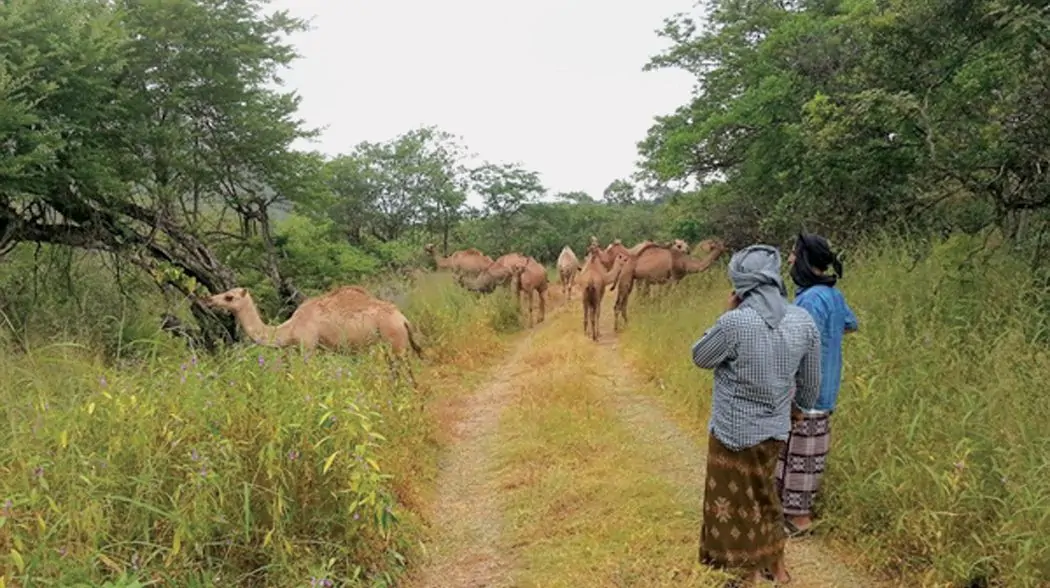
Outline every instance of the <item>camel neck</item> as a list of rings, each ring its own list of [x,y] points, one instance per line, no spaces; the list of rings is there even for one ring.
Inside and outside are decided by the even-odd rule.
[[[249,337],[257,344],[264,345],[272,343],[273,336],[276,329],[265,324],[261,318],[255,304],[251,304],[247,307],[237,312],[236,317],[242,328]]]

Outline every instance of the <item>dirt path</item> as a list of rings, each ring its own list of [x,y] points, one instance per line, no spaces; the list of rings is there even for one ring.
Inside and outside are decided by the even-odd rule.
[[[647,454],[646,475],[660,478],[675,493],[674,502],[682,506],[679,515],[696,517],[699,513],[706,452],[703,443],[672,420],[656,398],[640,392],[644,386],[621,355],[612,327],[611,301],[607,297],[602,314],[602,336],[598,345],[582,337],[578,302],[550,310],[546,323],[522,336],[505,358],[475,391],[457,400],[449,432],[453,440],[440,470],[431,518],[435,535],[430,547],[429,560],[408,584],[417,587],[482,587],[513,586],[515,557],[502,528],[507,510],[501,499],[500,473],[495,460],[495,441],[501,425],[501,415],[516,402],[525,388],[535,395],[536,378],[524,377],[537,357],[549,352],[551,336],[583,350],[575,359],[589,364],[587,371],[592,376],[607,382],[602,402],[610,405],[611,426],[625,425],[635,438],[635,453],[641,446]],[[850,569],[818,539],[791,540],[787,551],[793,578],[792,587],[862,587],[883,585]],[[536,341],[539,332],[546,332],[546,343]]]
[[[700,512],[701,488],[704,480],[706,448],[678,426],[654,398],[637,393],[642,386],[641,380],[632,373],[620,354],[618,341],[610,334],[604,334],[599,341],[602,359],[598,364],[609,368],[610,400],[616,406],[617,412],[636,434],[639,443],[652,451],[653,461],[659,472],[675,485],[683,502],[693,503],[696,512]],[[789,540],[786,557],[793,578],[791,585],[805,588],[872,587],[886,585],[849,568],[818,539],[810,537]]]
[[[492,376],[476,392],[459,402],[456,408],[457,418],[452,430],[453,446],[441,465],[432,519],[435,538],[429,561],[413,584],[419,587],[477,588],[508,585],[508,560],[500,550],[501,509],[499,502],[499,485],[492,463],[492,447],[500,416],[515,392],[515,377],[522,367],[521,359],[529,350],[532,337],[527,337],[516,344],[505,360],[492,370]]]

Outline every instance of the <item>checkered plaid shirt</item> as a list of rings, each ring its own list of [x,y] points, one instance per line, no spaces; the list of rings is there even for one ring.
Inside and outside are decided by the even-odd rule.
[[[757,312],[750,308],[739,308],[725,313],[716,322],[692,347],[693,362],[702,369],[714,369],[714,389],[709,430],[729,449],[738,450],[753,446],[769,439],[787,440],[790,427],[791,385],[797,385],[796,401],[801,408],[813,409],[819,395],[821,379],[821,358],[820,334],[813,320],[805,310],[789,305],[785,316],[777,328],[771,330]]]

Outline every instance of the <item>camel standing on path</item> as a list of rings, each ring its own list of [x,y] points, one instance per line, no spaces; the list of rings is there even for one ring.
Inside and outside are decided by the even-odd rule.
[[[644,291],[648,291],[650,285],[669,283],[673,285],[678,283],[684,276],[706,270],[727,248],[723,241],[716,239],[706,240],[703,245],[710,252],[702,259],[698,259],[685,253],[677,246],[657,245],[646,249],[638,256],[634,272],[634,277],[643,282]]]
[[[566,244],[561,251],[557,260],[557,267],[563,294],[567,300],[571,300],[571,294],[576,275],[580,268],[579,260],[570,247]]]
[[[424,251],[433,258],[438,270],[451,270],[459,279],[475,277],[493,263],[493,260],[478,249],[470,248],[458,251],[447,257],[442,257],[436,251],[433,243],[424,246]]]
[[[581,285],[581,294],[583,309],[583,323],[585,335],[590,335],[593,340],[597,341],[599,337],[599,325],[601,305],[606,286],[616,281],[624,264],[628,262],[629,258],[625,253],[617,255],[610,270],[606,270],[601,260],[600,254],[601,249],[593,245],[589,249],[588,256],[577,279]]]
[[[319,347],[333,351],[355,350],[384,340],[389,343],[395,356],[403,359],[410,347],[420,358],[423,351],[415,341],[411,324],[394,303],[373,297],[368,290],[358,286],[342,286],[320,296],[309,298],[299,306],[288,320],[277,326],[270,326],[264,323],[249,291],[238,287],[202,300],[206,307],[224,310],[233,314],[244,332],[255,344],[280,348],[296,346],[309,350]]]
[[[546,302],[546,297],[549,285],[546,268],[532,257],[526,257],[524,263],[517,263],[511,268],[512,276],[512,290],[520,305],[522,294],[525,295],[529,316],[529,327],[533,327],[533,311],[532,300],[534,291],[538,294],[540,316],[537,323],[541,323],[545,320]]]
[[[657,245],[651,241],[645,241],[628,250],[628,260],[621,269],[615,282],[610,286],[610,291],[616,291],[616,299],[614,307],[614,331],[620,331],[620,320],[622,316],[624,328],[628,324],[627,309],[630,296],[632,292],[635,279],[635,270],[639,255],[648,249]]]

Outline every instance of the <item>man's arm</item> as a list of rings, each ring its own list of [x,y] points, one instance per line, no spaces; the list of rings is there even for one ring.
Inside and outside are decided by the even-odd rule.
[[[858,320],[855,314],[843,297],[843,304],[845,312],[845,324],[844,329],[846,333],[856,332],[859,327]]]
[[[695,342],[692,348],[692,358],[695,365],[703,369],[712,369],[720,364],[730,357],[734,347],[731,330],[727,328],[725,319],[726,315],[722,315],[711,328],[707,330],[699,340]]]
[[[798,406],[804,409],[814,409],[819,396],[821,381],[821,344],[820,335],[815,325],[811,324],[810,329],[809,345],[802,359],[796,378],[796,392],[795,401]]]

